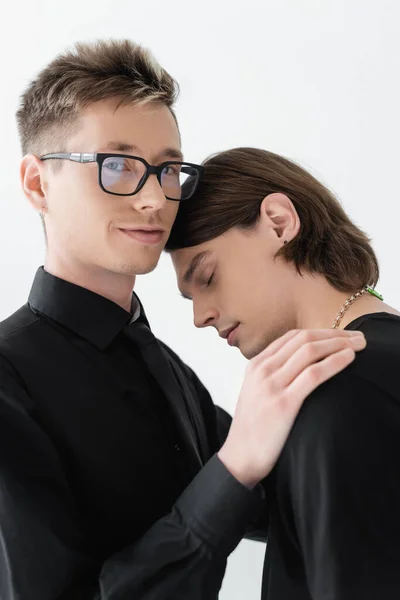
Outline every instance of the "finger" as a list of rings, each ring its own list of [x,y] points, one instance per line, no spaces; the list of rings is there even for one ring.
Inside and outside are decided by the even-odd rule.
[[[263,362],[266,359],[273,356],[291,339],[300,333],[301,330],[290,330],[285,334],[280,337],[270,344],[251,360],[255,364]]]
[[[313,364],[317,363],[330,355],[337,353],[346,348],[350,348],[353,351],[359,351],[365,348],[366,342],[365,337],[361,336],[358,338],[348,339],[341,337],[330,339],[325,339],[305,344],[298,349],[276,373],[274,376],[274,384],[283,389],[285,388],[308,367]]]
[[[347,348],[330,355],[320,362],[311,365],[302,371],[286,389],[285,395],[289,400],[290,410],[293,410],[295,415],[297,415],[305,399],[320,385],[336,375],[352,363],[355,357],[355,351],[349,348]]]
[[[360,332],[346,330],[328,329],[317,329],[313,330],[296,330],[296,335],[292,336],[286,340],[284,344],[281,344],[278,350],[276,350],[273,356],[263,355],[265,356],[258,355],[262,361],[270,358],[271,362],[268,366],[269,372],[274,372],[287,362],[300,348],[306,344],[319,341],[336,339],[343,340],[347,340],[360,337],[365,340],[364,335]]]

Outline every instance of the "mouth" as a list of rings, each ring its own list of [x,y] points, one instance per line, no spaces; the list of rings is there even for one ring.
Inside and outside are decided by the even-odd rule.
[[[157,245],[161,243],[163,239],[166,231],[160,228],[150,227],[146,227],[144,226],[139,228],[119,228],[120,231],[128,237],[142,244],[149,245]]]
[[[233,346],[235,342],[235,339],[237,332],[240,323],[237,323],[237,324],[231,327],[220,332],[219,333],[220,337],[227,340],[227,343],[231,346]]]

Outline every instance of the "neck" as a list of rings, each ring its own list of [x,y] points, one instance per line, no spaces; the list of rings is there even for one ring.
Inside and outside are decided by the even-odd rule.
[[[71,262],[60,257],[48,256],[47,255],[44,268],[49,273],[59,278],[87,289],[110,300],[124,309],[129,312],[131,311],[132,293],[135,282],[135,276],[115,273],[96,266],[88,266],[81,263]]]
[[[340,291],[333,287],[324,277],[305,274],[297,283],[298,288],[294,291],[296,299],[296,317],[297,327],[303,329],[320,329],[331,328],[334,320],[343,305],[358,289],[347,292]],[[352,321],[365,314],[380,312],[386,312],[399,313],[370,294],[365,293],[350,305],[339,324],[339,328],[343,329]]]

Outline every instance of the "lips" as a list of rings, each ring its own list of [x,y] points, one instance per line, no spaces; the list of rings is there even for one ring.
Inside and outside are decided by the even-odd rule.
[[[236,335],[238,327],[239,327],[239,323],[237,323],[237,324],[219,333],[220,337],[227,340],[227,341],[230,346],[234,345]]]
[[[159,244],[163,240],[164,234],[164,230],[160,229],[145,229],[147,228],[126,229],[120,228],[121,232],[130,238],[137,241],[142,244],[149,245],[155,245]]]
[[[235,338],[238,327],[237,325],[234,329],[232,329],[228,336],[227,341],[230,346],[233,346],[235,342]]]

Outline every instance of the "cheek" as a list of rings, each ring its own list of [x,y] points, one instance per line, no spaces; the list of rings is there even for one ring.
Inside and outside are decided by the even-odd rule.
[[[68,211],[70,207],[73,207],[82,205],[86,197],[91,196],[96,192],[96,181],[93,170],[89,168],[89,165],[71,164],[67,164],[61,172],[54,177],[49,188],[49,193],[50,199],[57,198],[57,203]]]
[[[260,310],[260,303],[263,303],[264,292],[260,291],[260,280],[251,273],[251,269],[232,268],[224,277],[221,277],[221,284],[218,288],[218,300],[222,310],[226,310],[234,318],[241,320],[251,321],[255,319]]]
[[[106,204],[107,199],[110,195],[105,193],[100,187],[98,181],[98,169],[96,164],[78,164],[72,165],[68,173],[65,173],[62,183],[58,188],[58,193],[65,199],[67,198],[70,205],[73,205],[81,210],[85,204],[98,205]]]
[[[97,223],[104,223],[107,218],[109,218],[111,207],[110,201],[107,194],[104,194],[98,186],[97,187],[91,182],[81,178],[68,178],[58,182],[49,199],[50,210],[52,214],[53,220],[57,222],[57,227],[65,230],[86,231],[86,235],[90,236],[90,232],[94,229],[98,232]]]
[[[163,218],[165,225],[169,226],[171,228],[175,220],[179,207],[179,202],[167,201],[164,212],[164,218]]]
[[[74,180],[72,184],[72,189],[76,199],[82,203],[85,202],[94,206],[96,205],[100,208],[104,205],[110,204],[110,200],[114,197],[104,192],[101,188],[98,181],[98,174],[97,165],[79,165],[78,166],[87,167],[80,169],[78,175]]]

